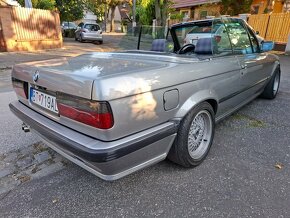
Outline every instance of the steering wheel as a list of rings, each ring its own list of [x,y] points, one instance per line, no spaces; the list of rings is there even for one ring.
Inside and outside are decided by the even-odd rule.
[[[177,52],[177,54],[185,54],[189,52],[194,52],[195,48],[195,45],[191,44],[186,44],[180,48]]]

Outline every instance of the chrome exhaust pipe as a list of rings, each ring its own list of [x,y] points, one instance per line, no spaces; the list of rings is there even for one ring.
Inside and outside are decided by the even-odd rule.
[[[24,123],[22,125],[22,129],[25,133],[30,132],[30,127]]]

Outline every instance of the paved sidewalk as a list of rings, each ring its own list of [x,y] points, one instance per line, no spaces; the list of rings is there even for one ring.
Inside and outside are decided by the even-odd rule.
[[[63,48],[57,49],[46,50],[31,52],[0,52],[0,70],[4,70],[11,69],[13,65],[23,62],[35,61],[42,60],[51,59],[61,57],[70,57],[79,55],[88,52],[92,52],[97,51],[102,52],[109,51],[113,51],[118,49],[118,45],[123,35],[121,34],[111,34],[109,35],[104,35],[104,43],[100,45],[89,42],[81,43],[77,42],[73,39],[67,38],[64,40],[64,44]]]
[[[63,48],[57,49],[44,50],[31,52],[0,52],[0,92],[12,91],[11,84],[10,74],[12,68],[15,64],[34,61],[38,61],[51,59],[63,57],[72,57],[83,54],[89,52],[108,52],[112,51],[119,50],[119,45],[124,35],[119,33],[113,33],[107,34],[107,32],[104,36],[104,43],[100,45],[89,42],[82,43],[78,42],[71,38],[65,38]]]
[[[12,89],[11,82],[11,70],[14,65],[19,63],[44,60],[62,57],[73,57],[88,52],[92,52],[96,51],[101,52],[118,50],[119,49],[118,45],[122,37],[122,34],[108,34],[104,36],[104,43],[101,45],[90,43],[83,43],[77,42],[73,39],[65,39],[64,47],[60,49],[56,49],[31,52],[8,52],[0,53],[0,113],[1,111],[0,120],[1,120],[0,135],[0,195],[5,193],[26,182],[36,178],[39,178],[60,170],[64,168],[67,164],[66,160],[42,143],[40,138],[35,133],[24,133],[21,129],[21,121],[16,118],[8,109],[8,103],[16,99],[16,97]]]

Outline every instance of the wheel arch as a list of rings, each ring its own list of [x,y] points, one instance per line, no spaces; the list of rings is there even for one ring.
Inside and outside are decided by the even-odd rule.
[[[205,102],[209,103],[212,107],[215,113],[216,114],[218,110],[218,98],[216,93],[212,90],[203,90],[196,93],[195,93],[186,100],[179,108],[179,109],[175,115],[175,117],[180,118],[182,118],[188,114],[194,107],[203,102]]]

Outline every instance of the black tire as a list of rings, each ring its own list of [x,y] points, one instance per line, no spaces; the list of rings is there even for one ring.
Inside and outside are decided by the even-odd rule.
[[[205,159],[208,154],[212,144],[214,136],[215,122],[215,114],[213,109],[211,105],[207,102],[203,102],[192,109],[185,117],[181,122],[178,130],[176,138],[174,142],[168,155],[168,159],[175,163],[185,167],[194,167],[198,165]],[[211,124],[211,130],[207,130],[208,140],[203,139],[201,143],[207,143],[206,148],[205,146],[199,158],[195,158],[189,153],[190,148],[189,139],[190,141],[189,133],[194,120],[197,116],[205,111]],[[196,148],[193,152],[195,152],[200,148]],[[204,136],[205,134],[203,130]],[[195,141],[197,137],[196,136]]]
[[[99,41],[99,44],[103,44],[103,41]]]
[[[266,86],[263,92],[260,97],[267,99],[273,99],[275,98],[277,94],[279,89],[280,83],[281,74],[280,67],[278,67],[273,74],[272,77]]]

